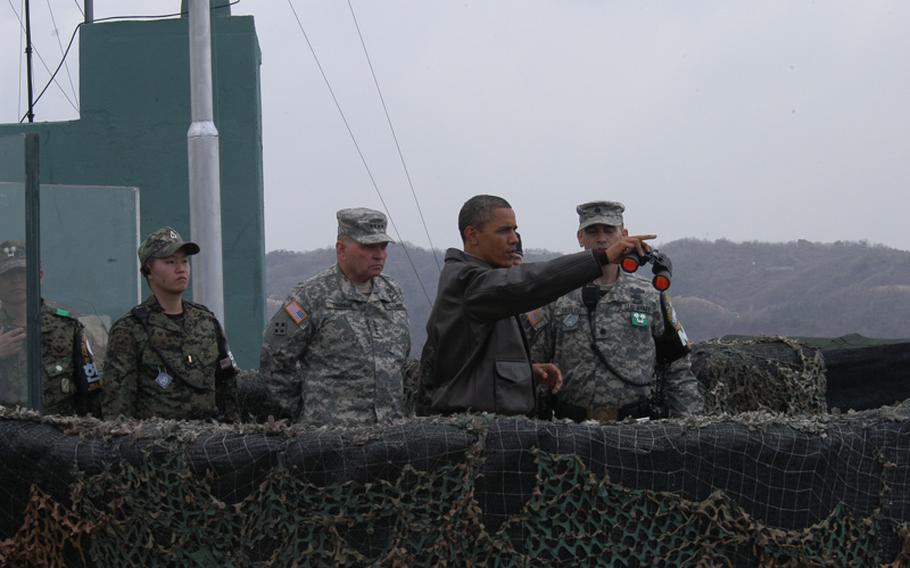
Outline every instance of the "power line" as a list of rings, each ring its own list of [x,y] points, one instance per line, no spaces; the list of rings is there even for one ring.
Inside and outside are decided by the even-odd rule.
[[[56,38],[61,55],[62,56],[64,51],[60,38],[59,29],[57,26],[53,9],[50,0],[45,0],[50,14],[51,20],[54,30],[54,34]],[[65,64],[64,67],[73,95],[77,105],[79,104],[78,96],[69,69],[68,64]]]
[[[82,24],[82,22],[76,26],[73,32],[59,64],[53,72],[50,78],[33,102],[32,105],[34,107],[52,83],[59,85],[55,79],[56,76],[65,61],[77,33]],[[23,116],[19,121],[20,123],[25,120],[26,116]],[[66,97],[65,92],[64,95]]]
[[[17,101],[17,117],[22,111],[21,107],[22,105],[22,74],[23,58],[20,57],[18,61],[19,62],[18,77],[18,83],[17,92],[18,96]],[[23,43],[23,39],[24,31],[20,25],[19,44],[19,53],[22,53],[24,48]],[[20,9],[24,9],[24,0],[21,0]]]
[[[382,195],[377,183],[338,100],[317,55],[313,46],[291,1],[287,0],[299,28],[320,72],[332,99],[365,169],[372,185],[379,198],[399,241],[402,247],[429,305],[433,304],[417,269],[401,236],[396,224]]]
[[[403,155],[396,132],[394,127],[371,60],[354,10],[352,5],[351,0],[347,1],[368,65],[392,135],[400,161],[407,179],[422,224],[439,271],[441,271],[441,264],[436,249],[433,244],[428,229],[420,204],[415,191],[414,185]]]
[[[78,31],[86,22],[83,21],[76,25],[71,36],[60,62],[52,74],[48,82],[33,102],[33,106],[39,101],[51,83],[56,83],[55,78],[61,67],[62,67],[71,48]],[[181,16],[187,14],[187,11],[160,15],[148,15],[114,16],[96,19],[91,23],[119,20],[154,19],[161,19]],[[240,0],[234,0],[226,5],[212,6],[211,10],[239,4]],[[24,115],[19,121],[20,123],[24,121],[26,117]]]
[[[82,7],[79,3],[78,0],[74,0],[74,2],[76,6],[80,13],[83,17],[84,19],[85,14]]]
[[[48,84],[52,82],[58,87],[65,100],[78,112],[78,108],[69,97],[66,91],[55,80],[56,72],[52,73],[51,72],[49,67],[42,56],[33,43],[31,47],[33,52],[38,56],[39,60],[51,78]],[[19,14],[19,13],[13,5],[11,0],[7,0],[10,7],[13,11],[20,25],[20,28],[24,30],[25,26]],[[33,104],[37,102],[36,98]],[[25,119],[23,118],[20,122],[21,122]]]

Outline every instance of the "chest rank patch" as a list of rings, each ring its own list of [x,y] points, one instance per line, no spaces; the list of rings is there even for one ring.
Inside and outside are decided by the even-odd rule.
[[[649,325],[649,318],[648,314],[641,312],[636,311],[631,313],[631,324],[636,327],[645,327]]]
[[[309,314],[296,302],[293,301],[285,305],[284,309],[298,327],[309,318]]]
[[[562,325],[565,330],[572,330],[576,328],[578,324],[578,315],[574,313],[568,313],[563,319]]]

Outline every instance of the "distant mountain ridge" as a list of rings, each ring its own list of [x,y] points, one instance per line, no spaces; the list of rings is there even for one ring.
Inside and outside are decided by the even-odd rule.
[[[858,242],[815,243],[807,241],[780,243],[713,241],[684,239],[666,243],[659,248],[672,259],[674,270],[670,294],[690,337],[697,340],[726,335],[776,335],[834,337],[852,333],[881,338],[910,338],[910,252]],[[407,256],[399,245],[391,245],[385,272],[401,284],[410,316],[413,351],[417,354],[425,339],[425,324],[436,292],[439,269],[444,254],[406,244]],[[269,315],[276,311],[292,287],[335,262],[334,247],[305,252],[273,251],[266,256]],[[530,262],[550,258],[559,254],[542,250],[528,250],[525,258]],[[642,268],[650,275],[650,266]]]

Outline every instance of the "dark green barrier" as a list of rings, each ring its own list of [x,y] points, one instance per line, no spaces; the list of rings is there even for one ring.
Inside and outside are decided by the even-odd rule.
[[[9,564],[124,566],[134,565],[289,566],[293,565],[424,566],[654,565],[766,565],[771,561],[803,566],[867,566],[895,560],[905,538],[901,528],[910,518],[910,414],[903,408],[848,416],[776,418],[759,413],[732,418],[604,425],[554,423],[487,417],[413,420],[380,428],[343,430],[290,428],[279,423],[234,426],[193,422],[102,422],[74,419],[52,419],[0,410],[0,558]]]

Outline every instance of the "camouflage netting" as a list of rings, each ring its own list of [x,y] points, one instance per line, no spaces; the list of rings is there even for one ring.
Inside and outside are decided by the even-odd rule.
[[[705,399],[705,411],[710,414],[747,412],[760,410],[790,414],[822,414],[827,412],[825,367],[821,352],[784,337],[760,337],[753,339],[713,340],[696,344],[691,355],[693,371],[701,384]]]
[[[129,422],[42,418],[25,411],[0,410],[0,556],[4,565],[185,566],[470,566],[610,565],[623,566],[863,566],[910,563],[910,406],[846,415],[790,418],[763,413],[682,421],[600,424],[551,423],[483,416],[412,420],[377,429],[304,429],[274,422],[240,425],[168,421]]]

